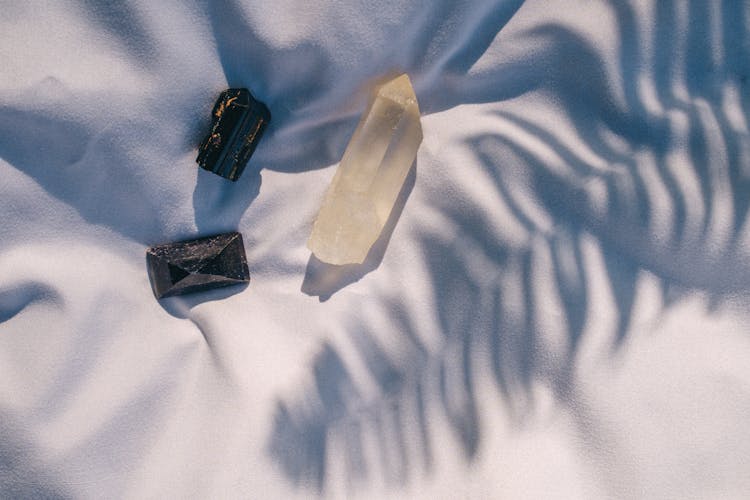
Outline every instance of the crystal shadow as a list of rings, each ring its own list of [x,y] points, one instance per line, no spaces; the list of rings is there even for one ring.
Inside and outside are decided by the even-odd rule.
[[[199,167],[193,195],[193,207],[196,226],[199,232],[207,234],[231,231],[237,227],[242,216],[259,194],[262,182],[261,167],[250,164],[241,178],[234,182],[230,182]]]
[[[234,295],[244,292],[250,284],[246,282],[237,285],[210,290],[189,295],[172,296],[164,298],[158,301],[159,305],[168,313],[172,316],[179,319],[191,319],[191,310],[195,307],[204,303],[224,300]]]
[[[301,291],[310,296],[318,296],[321,303],[327,301],[332,295],[348,285],[358,281],[367,274],[379,267],[382,261],[390,239],[400,217],[408,198],[413,190],[416,180],[417,161],[415,160],[407,176],[391,213],[379,237],[373,245],[364,261],[360,264],[332,265],[321,261],[311,254],[307,265]]]

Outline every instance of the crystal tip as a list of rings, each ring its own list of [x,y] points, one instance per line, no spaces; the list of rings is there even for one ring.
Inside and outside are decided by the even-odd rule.
[[[391,99],[404,105],[415,103],[417,103],[417,99],[409,76],[405,73],[404,73],[384,83],[378,90],[378,95]]]

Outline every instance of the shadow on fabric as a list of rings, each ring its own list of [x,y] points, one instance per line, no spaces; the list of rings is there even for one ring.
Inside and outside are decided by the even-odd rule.
[[[49,472],[44,465],[35,461],[36,454],[30,442],[23,440],[22,433],[18,432],[20,428],[14,428],[10,425],[11,419],[6,415],[0,414],[0,444],[0,495],[4,498],[22,499],[69,500],[75,497],[68,493],[63,485],[51,478]]]
[[[613,353],[625,348],[640,278],[645,274],[657,278],[664,310],[689,291],[701,291],[715,304],[750,289],[750,265],[738,241],[749,218],[748,133],[734,126],[739,112],[746,124],[750,119],[749,56],[738,40],[750,40],[743,1],[722,1],[720,24],[711,25],[708,1],[690,1],[687,19],[679,19],[677,1],[659,1],[654,19],[653,53],[646,53],[631,3],[614,1],[608,3],[615,17],[620,43],[615,75],[605,73],[605,62],[588,40],[564,25],[546,24],[522,33],[523,41],[536,47],[534,64],[520,65],[510,91],[478,89],[464,101],[539,91],[552,95],[584,144],[606,167],[589,162],[576,143],[553,127],[503,109],[491,112],[499,131],[473,137],[468,146],[476,158],[475,166],[490,176],[495,196],[508,208],[512,220],[530,236],[526,245],[505,241],[492,229],[497,225],[487,211],[470,203],[458,205],[438,191],[431,198],[432,208],[443,216],[451,239],[425,229],[419,236],[431,282],[439,332],[427,332],[404,290],[380,299],[390,325],[388,333],[365,323],[349,326],[347,340],[376,387],[375,395],[360,388],[345,357],[333,343],[325,343],[310,361],[313,386],[300,397],[279,397],[268,449],[292,483],[322,492],[327,488],[327,466],[334,460],[345,469],[351,492],[378,473],[393,489],[406,485],[412,477],[432,471],[437,436],[431,411],[447,421],[469,464],[482,446],[483,428],[476,388],[481,367],[488,366],[511,420],[520,428],[536,406],[531,386],[548,386],[561,406],[570,408],[576,429],[604,449],[618,449],[618,443],[595,418],[577,393],[575,372],[582,339],[593,312],[590,248],[596,248],[617,314],[609,333]],[[555,321],[566,346],[560,352],[547,345],[541,334],[551,306],[539,302],[539,285],[542,272],[547,272],[560,317]],[[659,103],[646,103],[638,86],[647,64],[653,75]],[[624,454],[600,473],[612,479],[630,467]],[[721,105],[726,89],[738,89],[736,109]],[[720,39],[725,60],[718,62],[707,41]],[[602,208],[588,188],[601,185],[608,201]],[[690,96],[674,94],[673,79],[682,77]],[[666,216],[673,222],[666,235],[653,230]],[[614,497],[628,496],[614,479],[607,492]],[[631,148],[626,152],[612,145],[611,136],[622,138]],[[676,167],[672,157],[682,147],[690,154]],[[698,178],[699,190],[690,192],[684,176]],[[624,101],[616,97],[612,78],[624,86]],[[685,52],[678,44],[680,32],[687,33]],[[686,117],[687,131],[679,136],[680,117]],[[636,152],[651,151],[650,163]],[[510,81],[497,75],[498,88]],[[553,156],[564,169],[551,165]],[[439,342],[426,343],[438,333]],[[396,343],[389,352],[384,342]],[[706,206],[704,214],[693,207]]]

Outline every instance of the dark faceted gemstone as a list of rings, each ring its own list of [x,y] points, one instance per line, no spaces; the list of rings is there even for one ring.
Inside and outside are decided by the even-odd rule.
[[[242,173],[249,159],[256,148],[271,117],[269,110],[263,103],[255,99],[247,88],[239,88],[222,91],[213,109],[212,116],[212,129],[200,145],[197,163],[203,168],[233,181],[237,180]]]
[[[196,292],[247,282],[250,280],[242,236],[236,232],[224,234],[187,241],[165,244],[152,247],[147,250],[147,264],[153,290],[157,298]]]

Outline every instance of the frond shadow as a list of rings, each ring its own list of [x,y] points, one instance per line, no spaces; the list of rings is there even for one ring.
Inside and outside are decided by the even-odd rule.
[[[620,42],[616,69],[613,75],[591,42],[566,26],[547,24],[523,34],[541,48],[535,54],[547,71],[533,84],[534,69],[515,80],[519,88],[482,92],[481,97],[521,95],[542,90],[555,96],[580,142],[600,161],[591,163],[575,143],[548,124],[540,124],[505,109],[491,112],[501,131],[471,138],[466,149],[474,154],[475,166],[491,177],[494,194],[527,237],[525,243],[503,240],[486,209],[434,192],[430,206],[445,223],[439,234],[426,228],[418,236],[431,282],[439,341],[430,342],[412,307],[408,290],[379,298],[393,331],[379,331],[365,324],[354,324],[348,334],[367,373],[379,389],[374,397],[359,390],[343,353],[328,342],[312,364],[317,383],[326,382],[337,388],[337,399],[303,391],[304,397],[279,398],[270,454],[281,465],[298,458],[295,469],[315,469],[314,488],[323,493],[327,479],[325,466],[333,457],[332,444],[352,468],[350,479],[355,485],[380,472],[396,487],[408,483],[415,475],[433,470],[435,415],[447,421],[469,463],[482,446],[483,427],[475,384],[486,361],[511,418],[520,426],[534,407],[533,384],[550,386],[560,404],[581,408],[575,420],[580,432],[594,432],[617,448],[618,443],[594,422],[576,392],[576,359],[596,302],[589,285],[593,281],[584,242],[595,241],[617,316],[608,333],[613,351],[623,349],[633,327],[631,323],[640,278],[645,272],[656,278],[662,288],[664,311],[692,290],[709,294],[715,307],[725,296],[750,289],[750,271],[738,242],[748,214],[748,133],[737,127],[736,112],[748,123],[749,113],[746,7],[741,1],[722,1],[719,38],[726,60],[718,62],[706,45],[714,34],[707,12],[710,2],[690,1],[686,25],[676,14],[674,1],[659,2],[655,12],[653,53],[648,53],[637,15],[629,2],[610,1]],[[566,352],[555,351],[541,335],[550,304],[539,302],[540,273],[547,273],[560,316],[556,326],[565,336]],[[653,76],[658,103],[647,102],[640,87],[643,73]],[[544,143],[565,168],[551,168],[549,157],[529,146],[528,136]],[[738,89],[737,108],[727,111],[720,98],[727,89]],[[321,379],[321,363],[337,366],[339,381]],[[293,452],[316,430],[314,453]],[[589,186],[603,185],[605,206],[597,205]],[[399,340],[398,357],[381,345],[395,335]],[[699,190],[687,191],[684,175],[698,178]],[[667,234],[659,233],[657,221],[667,215],[671,223]],[[673,79],[683,79],[688,94],[674,92]],[[550,224],[541,225],[539,215],[528,212],[528,199]],[[674,153],[680,147],[688,159],[675,166]],[[627,150],[612,146],[613,135],[628,144]],[[616,97],[614,80],[622,86],[624,101]],[[722,199],[731,199],[730,210],[720,211]],[[688,53],[681,67],[677,51]],[[644,162],[641,151],[649,151],[651,160]],[[364,441],[377,444],[367,453]],[[684,49],[677,39],[686,32]],[[525,183],[514,180],[519,171]],[[403,436],[417,436],[411,444]],[[622,496],[614,485],[612,496]]]

